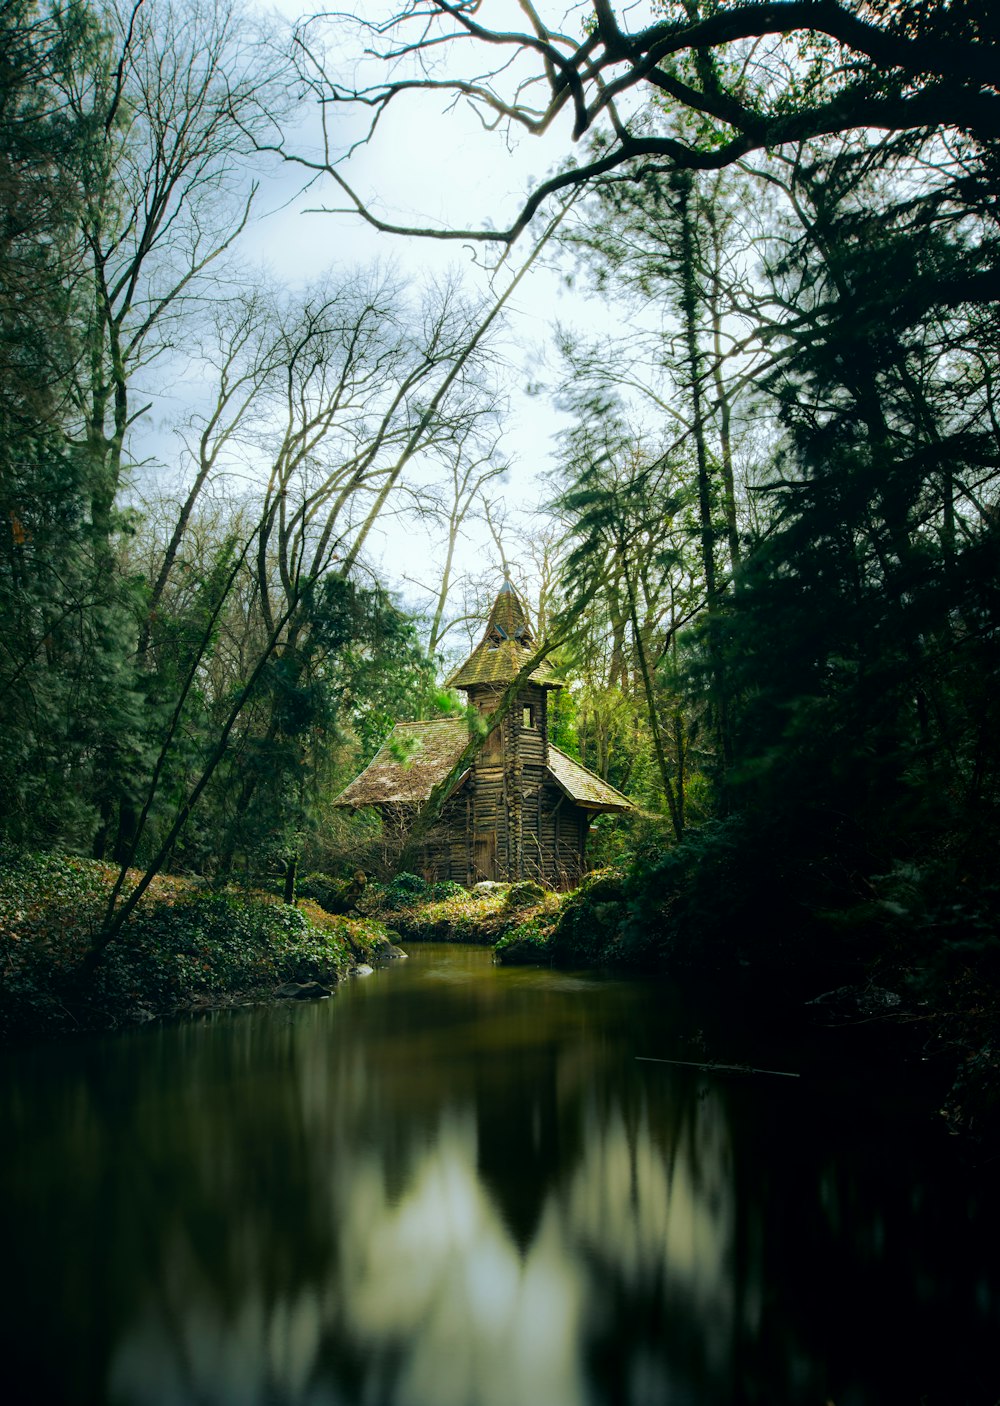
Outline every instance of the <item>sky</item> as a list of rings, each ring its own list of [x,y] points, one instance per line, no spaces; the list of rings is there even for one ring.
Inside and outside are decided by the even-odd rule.
[[[525,134],[513,145],[496,132],[485,132],[478,118],[464,105],[443,113],[440,96],[416,94],[388,112],[373,142],[360,148],[343,168],[352,185],[384,218],[406,224],[470,227],[511,222],[520,207],[524,193],[555,166],[570,147],[568,120],[540,139]],[[316,276],[333,265],[350,266],[371,261],[389,262],[416,283],[431,275],[457,269],[470,288],[485,293],[492,284],[485,265],[495,263],[500,249],[382,235],[355,214],[318,213],[317,207],[344,205],[332,182],[321,180],[302,193],[299,172],[290,167],[264,185],[264,209],[271,212],[255,226],[248,247],[251,256],[269,267],[279,279],[294,282]],[[513,464],[500,490],[511,514],[532,509],[545,494],[539,478],[554,465],[554,433],[567,423],[545,395],[527,395],[527,386],[555,370],[550,338],[557,320],[595,335],[609,330],[614,315],[602,305],[567,287],[555,269],[533,267],[510,304],[504,340],[510,360],[511,412],[502,448]],[[433,546],[415,525],[387,522],[371,553],[413,604],[410,582],[427,578]],[[489,542],[484,529],[469,533],[459,567],[468,570],[482,569]],[[307,149],[318,141],[312,113],[293,138]],[[512,14],[507,0],[486,0],[487,18]],[[518,268],[530,251],[529,234],[514,249],[509,266]],[[280,10],[284,18],[297,18],[300,0],[283,0]],[[344,73],[355,71],[354,54],[346,48],[340,56]],[[344,123],[341,140],[346,148],[357,130]],[[364,0],[366,18],[378,10],[381,0]]]

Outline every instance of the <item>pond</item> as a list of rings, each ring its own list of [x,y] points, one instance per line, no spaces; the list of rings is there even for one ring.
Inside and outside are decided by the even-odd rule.
[[[996,1187],[969,1174],[944,1138],[872,1081],[777,1055],[714,1009],[710,1019],[667,985],[495,966],[487,949],[413,945],[410,959],[344,985],[333,1000],[235,1011],[100,1039],[7,1052],[0,1061],[5,1305],[1,1316],[4,1382],[23,1384],[11,1401],[220,1406],[701,1406],[995,1402],[1000,1395],[1000,1276]],[[750,1076],[651,1061],[709,1059],[774,1067],[779,1073]]]

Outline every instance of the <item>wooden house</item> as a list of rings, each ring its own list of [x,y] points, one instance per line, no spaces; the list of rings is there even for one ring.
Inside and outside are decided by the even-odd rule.
[[[576,886],[586,869],[585,848],[589,827],[596,814],[631,810],[630,800],[552,744],[549,735],[549,697],[562,686],[544,661],[529,675],[508,715],[486,738],[468,768],[457,778],[439,817],[422,846],[423,877],[471,885],[479,881],[533,879],[560,890]],[[338,797],[339,806],[379,808],[385,823],[403,834],[434,786],[450,773],[470,740],[465,719],[399,723],[369,765]],[[529,622],[513,587],[506,580],[494,603],[483,639],[446,683],[467,693],[470,703],[486,715],[494,711],[506,687],[517,677],[535,647]]]

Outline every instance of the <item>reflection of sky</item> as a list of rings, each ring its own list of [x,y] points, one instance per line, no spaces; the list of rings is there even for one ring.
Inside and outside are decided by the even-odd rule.
[[[727,1271],[732,1235],[732,1211],[726,1176],[724,1129],[713,1101],[698,1104],[692,1144],[664,1152],[644,1125],[631,1134],[617,1108],[603,1119],[588,1111],[581,1156],[561,1191],[549,1191],[532,1242],[522,1254],[477,1171],[476,1116],[472,1104],[442,1112],[434,1136],[413,1151],[402,1193],[392,1194],[380,1155],[373,1151],[337,1158],[329,1190],[340,1255],[325,1284],[269,1297],[265,1287],[268,1246],[262,1242],[241,1259],[261,1272],[248,1275],[228,1311],[214,1298],[203,1269],[179,1240],[171,1246],[166,1282],[143,1304],[113,1359],[114,1400],[161,1405],[173,1401],[250,1402],[265,1400],[335,1402],[344,1399],[322,1369],[325,1344],[350,1342],[364,1385],[358,1400],[384,1406],[575,1406],[592,1400],[585,1353],[589,1334],[615,1328],[604,1321],[606,1285],[638,1297],[660,1284],[689,1302],[689,1312],[715,1340],[702,1345],[709,1369],[724,1372],[730,1347],[732,1306]],[[632,1354],[623,1406],[661,1402],[670,1382],[670,1363],[648,1341]],[[695,1141],[701,1180],[694,1176]]]
[[[555,1216],[544,1220],[536,1240],[523,1260],[477,1176],[475,1125],[471,1110],[466,1116],[445,1118],[437,1141],[419,1160],[404,1197],[392,1206],[373,1177],[360,1179],[352,1190],[345,1269],[351,1286],[349,1316],[358,1336],[374,1344],[402,1343],[404,1363],[392,1402],[436,1402],[440,1406],[506,1406],[510,1403],[537,1401],[553,1406],[573,1406],[585,1398],[578,1353],[582,1287],[565,1250]]]
[[[456,952],[470,983],[421,980],[421,958],[341,992],[336,1002],[133,1033],[117,1040],[0,1058],[0,1121],[9,1136],[0,1168],[0,1204],[16,1208],[3,1233],[9,1297],[0,1320],[0,1346],[8,1378],[37,1381],[33,1399],[133,1406],[661,1406],[780,1406],[787,1402],[980,1401],[955,1383],[993,1379],[1000,1296],[994,1259],[996,1197],[970,1198],[966,1169],[907,1156],[888,1101],[880,1097],[859,1123],[858,1104],[813,1091],[636,1066],[630,1055],[679,1028],[683,1012],[646,988],[565,982],[550,973],[506,972]]]
[[[588,1245],[603,1264],[606,1260],[627,1289],[638,1294],[660,1279],[688,1299],[701,1322],[726,1325],[725,1339],[716,1342],[715,1365],[722,1367],[728,1358],[733,1289],[726,1269],[726,1257],[731,1248],[734,1212],[726,1151],[725,1125],[714,1100],[698,1102],[692,1140],[699,1152],[700,1182],[692,1176],[691,1145],[680,1149],[681,1157],[668,1158],[654,1143],[645,1125],[630,1139],[619,1111],[615,1110],[604,1129],[592,1124],[582,1161],[572,1180],[565,1214],[574,1239]]]

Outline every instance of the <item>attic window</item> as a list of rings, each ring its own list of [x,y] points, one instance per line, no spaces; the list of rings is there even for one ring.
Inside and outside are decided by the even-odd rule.
[[[533,709],[532,705],[524,705],[522,711],[522,727],[529,729],[535,728]]]

